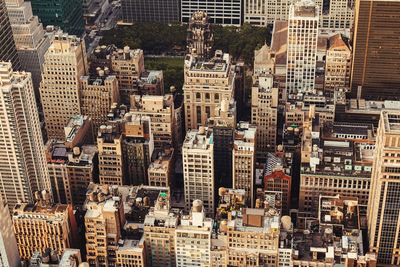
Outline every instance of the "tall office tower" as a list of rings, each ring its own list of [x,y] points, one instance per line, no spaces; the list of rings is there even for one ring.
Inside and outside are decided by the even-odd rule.
[[[125,170],[125,184],[132,185],[148,184],[148,175],[147,171],[150,164],[154,149],[154,141],[151,129],[151,120],[149,116],[136,115],[131,113],[127,113],[124,119],[123,136],[122,145],[123,159]]]
[[[256,132],[257,128],[252,126],[247,122],[240,122],[237,127],[235,131],[233,150],[232,159],[233,164],[232,167],[232,171],[233,189],[241,189],[245,190],[246,194],[246,202],[249,207],[253,205],[254,201],[255,182],[254,181],[255,168],[256,154]]]
[[[286,88],[287,94],[307,93],[314,91],[315,81],[318,33],[318,27],[319,11],[317,6],[311,1],[306,0],[302,0],[291,5],[289,14],[288,27],[287,52]]]
[[[251,109],[251,123],[257,126],[256,141],[257,158],[265,159],[269,151],[275,151],[277,132],[278,88],[273,88],[273,75],[264,75],[257,78],[252,88]]]
[[[400,184],[398,177],[400,174],[399,168],[400,164],[398,159],[400,155],[400,111],[382,111],[376,138],[376,146],[372,171],[371,183],[368,206],[368,225],[370,250],[377,253],[378,257],[378,264],[387,266],[392,265],[400,265],[400,258],[398,251],[400,241],[397,237],[400,228],[400,224],[398,219],[400,215],[400,194],[399,196]]]
[[[46,189],[50,189],[42,138],[38,113],[30,73],[25,73],[13,72],[11,63],[0,63],[0,107],[1,113],[0,148],[0,153],[2,160],[0,162],[0,172],[1,190],[5,202],[9,204],[12,209],[19,201],[28,202],[33,200],[33,193],[38,190]]]
[[[217,24],[236,26],[240,26],[242,23],[242,0],[181,0],[181,22],[188,23],[193,13],[200,10],[208,14],[210,23]]]
[[[148,266],[159,267],[169,266],[168,267],[176,266],[175,251],[175,231],[178,226],[179,220],[179,214],[171,210],[170,201],[170,196],[169,192],[160,192],[152,210],[146,215],[144,223],[144,232],[147,254]]]
[[[108,120],[107,116],[113,104],[119,102],[119,91],[118,82],[115,75],[109,75],[109,69],[99,69],[96,76],[83,76],[80,78],[81,88],[81,104],[82,114],[89,117],[92,121],[93,125],[93,134],[96,136],[101,125],[104,125]]]
[[[175,131],[174,114],[175,116],[174,107],[174,97],[170,94],[162,96],[145,95],[141,96],[137,95],[131,97],[130,113],[138,115],[149,116],[151,120],[151,131],[153,135],[154,139],[154,144],[155,148],[160,149],[173,145],[177,144],[178,140],[176,140],[174,135]]]
[[[165,22],[163,23],[180,22],[180,0],[122,0],[121,3],[122,14],[122,18],[125,23],[144,22]]]
[[[194,130],[187,132],[185,140],[183,144],[182,151],[183,160],[184,180],[185,210],[189,212],[191,204],[194,200],[199,199],[203,202],[206,213],[210,216],[213,216],[215,207],[214,168],[213,161],[214,163],[213,143],[212,138],[213,140],[211,129],[200,127],[199,130]]]
[[[144,64],[144,57],[143,50],[137,49],[132,50],[127,45],[123,49],[119,49],[111,54],[111,58],[112,70],[116,76],[119,84],[120,95],[120,99],[123,104],[128,105],[130,104],[130,96],[138,92],[137,83],[145,69]]]
[[[3,200],[0,195],[0,266],[12,266],[19,267],[21,266],[21,262],[14,232],[12,225],[12,222],[8,205]]]
[[[347,39],[345,39],[341,34],[337,34],[329,38],[329,42],[326,56],[325,71],[325,81],[324,90],[333,93],[335,89],[346,88],[350,87],[351,62],[351,58],[352,54],[350,46]]]
[[[99,178],[100,184],[119,185],[124,185],[124,170],[122,148],[122,132],[118,125],[114,126],[110,125],[101,125],[100,128],[97,139],[97,143],[99,154],[98,153],[99,161]]]
[[[68,34],[80,36],[84,33],[83,7],[82,6],[83,4],[81,0],[31,0],[34,15],[38,16],[41,22],[45,26],[52,25],[57,26]]]
[[[30,260],[34,252],[38,251],[42,253],[49,248],[55,250],[60,257],[66,249],[75,246],[76,237],[77,232],[75,219],[71,205],[53,204],[50,199],[50,194],[44,190],[41,192],[35,192],[35,204],[24,203],[16,205],[12,214],[13,226],[17,241],[18,249],[22,260]]]
[[[213,220],[209,218],[206,218],[206,211],[202,201],[197,199],[193,201],[193,204],[191,208],[190,215],[183,216],[181,220],[181,224],[176,228],[175,235],[176,267],[195,266],[209,266],[211,259],[210,255],[211,243],[211,239]]]
[[[207,14],[203,11],[197,11],[192,14],[189,22],[187,38],[187,46],[189,54],[195,54],[199,57],[205,59],[209,58],[213,44],[213,36],[210,23],[209,22],[209,18]]]
[[[193,55],[189,55],[185,61],[185,73],[183,90],[185,98],[185,124],[187,129],[197,129],[199,125],[202,126],[206,126],[207,120],[211,117],[216,117],[216,109],[220,104],[222,100],[227,100],[229,103],[233,101],[234,93],[234,86],[235,74],[229,54],[223,54],[221,50],[217,50],[214,57],[209,60],[199,60]]]
[[[73,117],[65,128],[65,139],[61,140],[52,139],[48,141],[45,147],[48,171],[54,200],[57,203],[77,205],[82,205],[85,199],[85,195],[88,185],[97,178],[97,147],[92,144],[91,122],[86,116],[78,115]]]
[[[87,73],[88,67],[86,55],[85,45],[83,40],[74,36],[69,35],[62,32],[57,32],[52,43],[45,56],[45,61],[43,69],[40,91],[41,100],[43,108],[47,133],[49,139],[58,139],[62,140],[64,137],[64,128],[71,117],[81,114],[80,93],[81,88],[79,79]]]
[[[50,45],[50,39],[44,35],[44,31],[42,25],[39,21],[37,16],[33,16],[30,2],[24,2],[24,0],[5,0],[13,33],[16,46],[22,69],[25,71],[31,72],[33,85],[35,90],[36,99],[40,101],[39,89],[45,54]]]
[[[86,232],[86,242],[87,262],[92,266],[116,266],[116,251],[118,248],[118,243],[121,238],[121,230],[125,223],[123,201],[121,197],[114,194],[107,185],[99,186],[95,184],[92,184],[88,189],[86,202],[84,207],[86,211],[84,219]]]
[[[162,150],[155,151],[153,157],[154,159],[149,166],[147,171],[148,173],[148,184],[151,186],[158,186],[167,187],[172,185],[173,179],[175,158],[174,150],[171,146],[170,148],[166,148]]]
[[[399,93],[400,81],[398,78],[400,75],[400,68],[398,64],[400,60],[399,48],[400,38],[396,33],[400,26],[400,1],[369,0],[363,0],[361,1],[356,1],[356,11],[353,42],[353,57],[351,82],[352,96],[354,97],[359,95],[359,89],[361,89],[361,97],[370,100],[376,100],[381,99],[385,100],[392,99],[399,99]]]
[[[337,31],[348,34],[354,23],[354,6],[355,0],[345,0],[329,1],[329,6],[322,0],[317,0],[316,2],[319,7],[320,15],[320,22],[319,27],[323,30],[332,30]]]
[[[12,30],[10,23],[6,6],[5,0],[0,0],[0,19],[1,23],[0,28],[0,32],[2,33],[0,37],[0,61],[6,62],[11,61],[15,70],[19,70],[21,67],[20,62],[16,48]]]
[[[313,214],[317,211],[315,208],[318,202],[319,195],[334,196],[338,194],[347,197],[357,197],[359,202],[360,209],[360,213],[365,215],[367,210],[368,198],[371,188],[371,173],[372,163],[374,159],[374,131],[372,125],[364,124],[335,123],[329,122],[321,123],[318,115],[303,124],[303,130],[301,152],[300,186],[299,199],[299,210]]]

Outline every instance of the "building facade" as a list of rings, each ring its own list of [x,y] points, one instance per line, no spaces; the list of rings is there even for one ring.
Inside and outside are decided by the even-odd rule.
[[[286,85],[286,90],[287,94],[293,94],[311,92],[314,90],[315,84],[317,49],[318,33],[319,9],[312,1],[302,0],[290,6],[288,22],[287,56]]]
[[[229,54],[223,54],[222,51],[217,50],[214,57],[209,60],[205,60],[197,59],[195,55],[189,55],[185,61],[184,74],[184,85],[183,89],[184,93],[185,109],[185,125],[187,129],[197,129],[198,126],[206,126],[207,120],[211,117],[215,117],[216,115],[215,111],[222,101],[223,100],[227,100],[229,104],[233,100],[234,94],[234,87],[235,73],[232,67],[231,60]]]
[[[100,69],[96,77],[84,76],[80,78],[81,88],[81,106],[82,114],[89,117],[92,121],[93,127],[93,134],[97,136],[100,126],[105,124],[108,121],[107,116],[113,104],[119,102],[119,90],[117,76],[106,74],[105,71]],[[110,70],[106,70],[107,72]]]
[[[269,151],[274,151],[277,142],[278,106],[278,88],[273,87],[273,75],[263,75],[258,77],[252,87],[251,104],[251,123],[257,126],[256,139],[256,144],[257,158],[264,159]]]
[[[400,214],[400,201],[399,196],[400,184],[398,179],[399,173],[400,162],[398,158],[400,154],[400,112],[396,111],[382,111],[377,134],[376,143],[376,147],[373,164],[368,207],[368,219],[369,241],[371,251],[377,253],[378,264],[385,266],[400,264],[399,249],[399,242],[397,235],[400,228],[400,224],[398,219]]]
[[[351,85],[352,95],[355,99],[361,89],[360,96],[368,100],[380,100],[399,99],[398,94],[398,90],[400,83],[397,78],[400,74],[400,68],[394,67],[400,60],[400,55],[397,53],[398,49],[399,39],[394,37],[394,33],[400,26],[400,1],[364,0],[362,1],[356,1],[356,13],[354,31],[352,68]]]
[[[212,47],[213,41],[213,35],[211,30],[211,26],[209,22],[209,18],[207,14],[203,11],[196,11],[191,15],[188,28],[187,41],[188,54],[195,54],[201,58],[205,58],[205,59],[209,58]]]
[[[43,147],[42,133],[41,132],[38,112],[36,106],[35,96],[30,73],[13,72],[11,63],[0,63],[0,103],[1,117],[0,152],[2,160],[0,162],[1,167],[0,172],[1,189],[4,201],[12,208],[20,201],[28,202],[33,201],[33,196],[35,191],[45,189],[50,190],[48,175]]]
[[[50,38],[44,35],[43,27],[37,16],[33,16],[32,11],[31,3],[20,0],[6,0],[6,4],[16,46],[22,69],[26,71],[31,72],[33,85],[35,90],[36,99],[40,101],[39,89],[41,78],[41,73],[43,69],[44,57],[45,54],[50,45]]]
[[[0,61],[8,62],[9,61],[11,62],[15,70],[20,70],[21,67],[20,62],[14,41],[13,34],[9,18],[5,0],[0,0],[0,16],[1,24],[0,29],[2,33],[0,38]]]
[[[161,22],[165,23],[178,22],[180,21],[180,0],[124,0],[121,2],[122,16],[124,23],[145,22]]]
[[[235,135],[233,147],[232,160],[232,173],[233,189],[241,189],[245,190],[246,196],[246,202],[249,207],[253,206],[254,201],[254,197],[255,183],[254,179],[256,156],[256,134],[257,128],[248,124],[250,123],[241,122],[235,131]]]
[[[0,241],[0,266],[10,266],[21,267],[21,260],[18,251],[18,247],[17,245],[12,222],[8,205],[3,200],[1,196],[0,199]]]
[[[185,208],[186,212],[190,210],[191,204],[194,200],[199,199],[202,201],[205,211],[208,215],[213,216],[215,208],[214,167],[213,163],[214,161],[214,154],[211,130],[200,126],[199,130],[195,130],[187,132],[185,140],[183,144],[182,151],[183,162],[184,182]]]
[[[76,234],[76,224],[71,205],[55,204],[51,203],[50,195],[47,191],[37,192],[35,194],[36,204],[31,204],[23,203],[17,205],[14,209],[12,216],[14,230],[16,237],[18,246],[18,250],[22,260],[30,260],[34,252],[38,251],[42,253],[49,248],[55,250],[60,257],[66,249],[75,246]]]
[[[223,1],[215,0],[181,0],[181,22],[188,23],[193,13],[197,11],[203,11],[208,14],[210,23],[217,24],[236,26],[240,26],[242,23],[242,0],[221,0]]]
[[[57,26],[68,34],[80,36],[84,33],[83,6],[83,2],[78,0],[31,0],[34,15],[38,16],[41,22],[45,26],[52,25]]]
[[[52,43],[45,56],[45,61],[43,69],[42,78],[40,89],[41,100],[45,118],[45,122],[48,138],[64,139],[64,129],[70,118],[76,115],[81,114],[80,93],[81,86],[79,81],[80,77],[86,75],[88,68],[84,41],[79,38],[61,32],[57,32]]]

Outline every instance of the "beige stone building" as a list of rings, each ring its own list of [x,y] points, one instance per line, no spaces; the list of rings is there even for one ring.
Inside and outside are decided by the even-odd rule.
[[[139,240],[133,240],[127,239],[123,241],[123,245],[118,247],[116,251],[116,267],[145,267],[149,265],[147,265],[145,249],[144,236]]]
[[[230,55],[217,50],[214,57],[209,60],[198,59],[195,55],[188,55],[185,61],[184,72],[184,85],[183,89],[184,93],[185,113],[185,124],[187,129],[196,129],[200,126],[206,126],[207,120],[211,117],[215,117],[215,110],[220,104],[222,100],[227,100],[229,104],[233,99],[234,95],[235,73],[231,61]]]
[[[373,164],[368,207],[368,228],[370,251],[377,253],[378,265],[386,266],[393,265],[400,265],[398,232],[400,228],[399,216],[400,208],[400,194],[399,196],[400,184],[398,178],[400,174],[400,111],[382,111],[377,132],[376,144],[376,148],[374,152],[374,160]]]
[[[169,192],[160,192],[157,200],[153,208],[151,208],[144,221],[144,232],[147,256],[147,262],[149,266],[160,267],[168,266],[169,267],[176,266],[175,249],[175,231],[178,226],[179,220],[179,213],[175,210],[171,209]]]
[[[357,197],[359,202],[360,213],[364,215],[366,214],[371,185],[372,163],[374,159],[374,131],[372,125],[339,123],[327,123],[321,127],[317,118],[303,126],[303,130],[301,158],[299,210],[313,214],[317,213],[316,206],[320,195],[332,196],[339,194],[345,197]]]
[[[151,120],[151,131],[153,135],[155,148],[161,149],[166,146],[174,145],[177,141],[174,136],[175,129],[174,116],[175,115],[174,108],[174,97],[170,94],[162,96],[145,95],[141,96],[137,95],[131,97],[130,113],[140,115],[149,116]]]
[[[102,125],[100,127],[99,134],[97,139],[97,143],[99,154],[99,179],[101,184],[122,185],[124,184],[124,168],[123,163],[122,140],[123,140],[122,133],[118,125]]]
[[[0,195],[0,266],[10,266],[21,267],[21,261],[15,236],[12,222],[8,205],[4,201]]]
[[[268,151],[275,151],[277,132],[277,119],[278,97],[278,89],[273,87],[273,75],[264,75],[258,77],[255,81],[252,88],[251,109],[251,123],[257,126],[256,139],[256,144],[257,158],[265,158]]]
[[[35,96],[30,73],[20,72],[13,72],[11,63],[0,63],[0,119],[1,123],[0,134],[0,189],[4,200],[12,209],[19,201],[26,202],[33,202],[34,191],[46,189],[50,190],[50,186],[43,147],[43,142],[38,113],[35,100]]]
[[[325,91],[333,92],[337,88],[349,88],[350,84],[351,68],[351,64],[352,52],[349,46],[348,42],[341,34],[337,34],[329,38],[329,45],[326,56],[325,75],[325,83],[324,87]]]
[[[71,36],[62,32],[57,32],[51,45],[45,55],[45,60],[43,68],[42,79],[40,88],[41,100],[43,108],[47,133],[49,138],[63,139],[64,135],[64,127],[72,116],[81,114],[80,93],[81,88],[79,79],[87,73],[88,66],[84,41],[75,36]]]
[[[131,49],[127,46],[122,49],[117,49],[119,50],[113,52],[111,56],[111,62],[112,70],[115,74],[119,83],[120,97],[122,103],[128,105],[130,104],[130,95],[134,94],[137,89],[137,83],[145,69],[144,64],[144,57],[143,50],[139,49]]]
[[[51,196],[47,191],[40,192],[35,192],[35,198],[37,202],[33,204],[24,203],[16,205],[12,213],[12,217],[15,235],[17,240],[18,249],[22,260],[29,260],[35,251],[39,251],[43,253],[45,249],[50,248],[57,251],[58,255],[62,255],[65,249],[70,248],[74,246],[76,230],[76,224],[71,205],[55,204],[51,203]]]
[[[93,125],[93,134],[96,136],[101,125],[104,125],[107,121],[107,116],[111,108],[113,103],[119,103],[119,90],[117,77],[113,75],[109,75],[109,70],[97,69],[97,77],[84,76],[80,78],[81,88],[81,96],[82,114],[91,118]]]
[[[118,243],[121,238],[121,230],[125,222],[123,203],[121,197],[110,191],[110,187],[106,185],[100,186],[93,184],[88,188],[87,197],[85,204],[86,213],[84,219],[85,223],[87,260],[90,265],[95,267],[100,266],[107,266],[116,264],[117,260],[116,251],[118,248]],[[120,262],[123,262],[123,256],[120,256]]]
[[[174,165],[175,156],[173,148],[166,149],[159,151],[156,157],[148,167],[148,180],[150,186],[159,186],[166,187],[171,185],[172,179]]]
[[[232,158],[232,171],[233,189],[241,189],[245,190],[246,194],[247,202],[248,206],[252,206],[254,201],[254,192],[255,188],[254,175],[256,156],[256,132],[257,130],[255,126],[252,126],[248,123],[243,122],[239,123],[234,135],[234,140]]]
[[[214,148],[212,140],[212,132],[210,128],[200,127],[199,130],[195,130],[187,132],[185,140],[183,144],[182,151],[183,162],[184,182],[185,210],[189,211],[193,201],[197,199],[201,200],[205,211],[209,216],[213,216],[215,208],[214,191]]]
[[[175,231],[176,267],[196,266],[210,266],[211,260],[211,239],[213,220],[209,218],[206,218],[205,209],[201,200],[194,200],[191,210],[190,215],[183,216],[180,224]]]

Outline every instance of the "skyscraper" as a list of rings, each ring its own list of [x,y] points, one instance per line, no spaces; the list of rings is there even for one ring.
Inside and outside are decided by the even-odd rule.
[[[122,17],[124,21],[129,23],[136,22],[164,22],[168,23],[173,22],[179,22],[180,2],[179,0],[121,0],[122,12]]]
[[[64,127],[68,123],[69,119],[75,115],[81,114],[80,93],[80,83],[79,79],[86,74],[88,68],[84,41],[77,37],[66,34],[62,32],[57,32],[52,44],[46,54],[43,69],[42,79],[40,88],[41,100],[45,117],[46,128],[48,137],[62,140],[64,137]]]
[[[400,46],[400,36],[397,31],[400,27],[400,0],[361,0],[356,2],[356,13],[353,43],[353,59],[351,85],[353,98],[357,95],[361,86],[361,97],[372,100],[385,99],[399,99],[400,78],[400,56],[399,52]]]
[[[210,18],[210,22],[216,24],[229,25],[240,26],[242,23],[242,0],[181,0],[181,22],[189,22],[190,19],[193,13],[200,10],[206,12]]]
[[[13,34],[7,12],[6,5],[4,0],[0,0],[0,61],[5,61],[3,62],[11,61],[15,70],[19,70],[21,66],[20,67],[20,62],[18,56],[15,44],[13,37]]]
[[[13,228],[8,205],[4,201],[0,195],[0,266],[13,266],[17,267],[21,266],[21,263],[15,236]]]
[[[294,94],[314,91],[315,81],[317,46],[318,34],[318,7],[311,1],[307,0],[303,0],[291,5],[289,13],[287,52],[287,63],[286,86],[288,94]]]
[[[11,63],[0,63],[0,152],[0,172],[1,190],[4,200],[12,207],[19,201],[32,201],[34,191],[45,189],[50,189],[41,132],[40,125],[30,73],[25,73],[13,72]]]
[[[83,4],[81,0],[31,0],[34,15],[38,16],[40,20],[45,26],[52,25],[60,27],[64,31],[70,34],[81,36],[84,30],[83,9]]]
[[[198,57],[207,59],[210,55],[212,47],[213,40],[213,36],[210,25],[208,15],[203,11],[197,11],[192,14],[189,22],[187,39],[187,43],[188,53],[192,54],[196,54]]]
[[[369,243],[371,252],[376,252],[378,256],[378,264],[385,265],[400,265],[400,256],[398,252],[400,241],[398,238],[398,232],[400,229],[399,215],[400,217],[400,181],[398,178],[400,174],[400,111],[382,111],[377,134],[376,142],[376,146],[372,171],[371,183],[367,215],[368,215]]]
[[[33,16],[30,2],[24,2],[24,0],[5,0],[16,46],[22,69],[25,71],[31,72],[33,85],[35,90],[36,99],[40,100],[39,87],[41,79],[41,75],[45,54],[50,45],[50,39],[44,35],[44,31],[42,25],[39,21],[37,16]]]

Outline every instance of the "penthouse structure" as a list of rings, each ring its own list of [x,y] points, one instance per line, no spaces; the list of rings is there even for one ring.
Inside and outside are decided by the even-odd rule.
[[[97,69],[97,75],[93,76],[84,76],[80,78],[81,88],[81,98],[82,114],[91,118],[93,125],[93,131],[94,135],[97,135],[99,128],[107,122],[107,116],[113,104],[119,102],[119,92],[118,81],[115,75],[110,75],[110,71],[107,67],[103,69]]]
[[[286,88],[288,94],[304,93],[313,91],[315,86],[316,66],[318,31],[319,10],[312,1],[302,0],[290,6],[288,25],[287,54]]]
[[[185,60],[184,75],[184,87],[183,87],[185,103],[185,124],[187,129],[197,129],[198,126],[206,126],[207,121],[210,117],[214,117],[216,108],[219,106],[222,100],[232,101],[234,96],[235,73],[231,61],[229,54],[223,54],[222,51],[217,50],[214,57],[209,60],[198,60],[195,55],[188,55]]]
[[[337,194],[347,197],[357,197],[358,199],[361,214],[365,215],[369,197],[371,185],[372,164],[374,157],[374,150],[375,146],[374,137],[374,131],[372,125],[358,124],[334,123],[327,123],[322,127],[318,123],[318,117],[313,120],[312,124],[303,126],[303,137],[302,141],[300,185],[299,210],[316,214],[315,208],[320,194],[328,196],[333,196]]]
[[[200,127],[199,130],[188,131],[185,138],[182,149],[184,180],[185,210],[189,211],[192,202],[197,199],[201,200],[205,211],[209,216],[213,216],[215,208],[214,164],[213,166],[214,159],[214,155],[211,129]]]
[[[254,176],[256,156],[256,127],[252,127],[249,123],[240,122],[236,130],[235,129],[232,160],[233,165],[232,170],[233,189],[241,189],[245,190],[246,194],[246,202],[248,206],[252,206],[254,201],[254,190],[255,192]]]
[[[34,251],[39,251],[43,253],[47,248],[55,249],[60,257],[64,250],[73,246],[76,239],[76,225],[75,218],[73,214],[72,205],[52,204],[50,194],[45,190],[41,192],[35,192],[36,203],[32,204],[24,203],[16,205],[12,213],[12,217],[14,230],[17,241],[18,250],[22,260],[30,260]]]
[[[186,215],[182,216],[180,224],[175,231],[176,266],[181,267],[193,265],[209,265],[211,261],[211,237],[213,220],[209,218],[206,218],[206,212],[201,200],[194,200],[191,210],[190,215]],[[197,244],[194,246],[190,244]]]
[[[33,201],[34,191],[46,189],[50,190],[49,180],[43,148],[42,134],[40,128],[39,115],[36,107],[35,96],[30,73],[20,72],[14,72],[10,63],[0,63],[0,109],[1,113],[0,117],[1,121],[0,138],[0,175],[1,189],[3,200],[12,208],[19,202],[29,202]]]
[[[256,144],[257,158],[265,159],[267,152],[275,150],[277,134],[278,94],[278,89],[273,87],[273,75],[263,75],[258,77],[252,87],[251,110],[251,123],[257,126],[256,139]]]
[[[118,81],[120,93],[120,99],[123,104],[128,105],[130,104],[130,95],[134,94],[137,89],[137,83],[145,69],[144,66],[144,57],[143,50],[137,49],[131,49],[127,45],[123,49],[119,49],[113,52],[111,56],[111,62],[112,70],[116,76]]]
[[[168,95],[160,96],[145,95],[141,96],[139,95],[131,96],[131,102],[130,113],[145,116],[149,116],[151,121],[151,131],[153,135],[155,148],[162,149],[165,147],[177,144],[177,141],[174,136],[175,131],[174,114],[175,116],[174,107],[174,97],[170,94],[166,94]]]
[[[62,139],[64,136],[64,127],[72,116],[81,114],[80,91],[81,88],[79,79],[87,73],[88,68],[85,45],[82,39],[61,32],[57,32],[52,43],[45,56],[45,61],[43,69],[42,78],[40,89],[41,100],[45,118],[45,122],[48,138]]]

